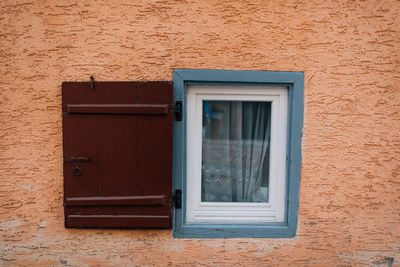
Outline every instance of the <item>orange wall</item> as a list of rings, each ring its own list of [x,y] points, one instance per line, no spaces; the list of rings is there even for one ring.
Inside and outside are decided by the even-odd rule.
[[[68,1],[19,1],[3,0],[0,6],[0,265],[67,265],[80,266],[101,264],[111,266],[134,265],[162,265],[259,266],[383,266],[400,265],[400,2],[395,0],[377,1],[243,1],[174,1],[170,0],[156,1]],[[171,80],[173,68],[188,68],[305,71],[305,113],[299,221],[297,237],[292,239],[173,239],[170,231],[102,230],[66,230],[63,225],[62,182],[61,81],[88,81],[90,74],[102,81],[153,80]]]

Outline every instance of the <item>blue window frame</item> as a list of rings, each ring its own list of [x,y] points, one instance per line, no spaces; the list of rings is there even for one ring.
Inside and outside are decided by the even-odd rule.
[[[237,238],[241,237],[258,238],[286,238],[295,237],[298,219],[299,193],[301,166],[301,143],[303,115],[304,72],[251,71],[218,70],[178,69],[173,71],[174,91],[174,101],[183,101],[183,115],[181,121],[174,121],[173,146],[173,191],[182,190],[182,207],[174,210],[173,236],[181,238]],[[188,124],[187,117],[187,97],[188,89],[190,85],[237,86],[260,86],[283,87],[287,88],[287,105],[286,160],[285,164],[284,217],[283,221],[274,222],[187,222],[186,215],[186,205],[188,197],[187,182],[187,128]]]

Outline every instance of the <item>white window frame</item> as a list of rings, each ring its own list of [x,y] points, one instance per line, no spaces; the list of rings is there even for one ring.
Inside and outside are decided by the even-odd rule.
[[[230,223],[283,222],[285,218],[286,176],[286,150],[288,106],[288,88],[284,87],[252,85],[237,85],[233,86],[221,85],[188,85],[187,90],[187,149],[186,153],[187,173],[186,223]],[[271,126],[269,176],[269,203],[253,203],[201,202],[201,164],[202,128],[203,100],[250,101],[271,102]]]

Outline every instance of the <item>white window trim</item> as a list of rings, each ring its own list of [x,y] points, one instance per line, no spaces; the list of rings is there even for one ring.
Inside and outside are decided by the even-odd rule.
[[[186,211],[186,223],[211,222],[227,223],[238,222],[283,222],[285,212],[286,178],[286,151],[287,129],[288,95],[288,89],[284,87],[260,86],[220,86],[188,85],[187,90],[187,184]],[[201,155],[202,133],[202,100],[264,101],[271,102],[271,133],[270,146],[269,203],[233,203],[201,202]]]

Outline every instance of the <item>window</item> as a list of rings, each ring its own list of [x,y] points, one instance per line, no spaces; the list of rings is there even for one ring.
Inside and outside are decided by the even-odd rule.
[[[174,122],[174,190],[182,193],[182,207],[174,210],[174,237],[295,237],[297,222],[298,200],[301,158],[300,150],[303,104],[303,72],[233,71],[209,70],[174,70],[174,100],[183,102],[183,120]]]
[[[287,88],[283,87],[249,86],[215,86],[187,85],[187,139],[188,143],[186,156],[187,168],[187,191],[186,222],[280,222],[284,220],[285,158],[285,143],[287,100]]]

